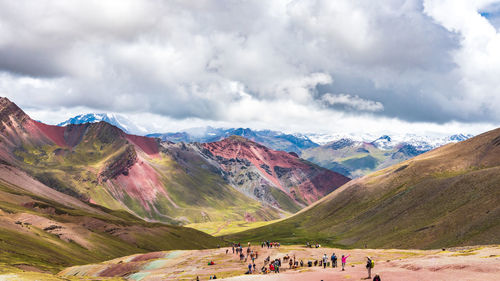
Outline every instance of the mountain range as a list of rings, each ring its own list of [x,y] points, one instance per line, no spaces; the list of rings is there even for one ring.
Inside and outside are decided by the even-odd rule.
[[[320,166],[331,170],[350,178],[357,178],[408,159],[446,144],[463,141],[473,136],[469,134],[459,134],[442,137],[421,136],[410,134],[389,136],[385,135],[378,137],[369,134],[363,135],[319,134],[290,134],[269,130],[253,130],[249,128],[216,128],[208,127],[193,128],[178,132],[146,134],[146,136],[176,143],[182,142],[187,143],[209,143],[223,140],[233,135],[240,136],[275,150],[293,152],[305,159]],[[111,114],[96,114],[91,113],[70,118],[58,125],[90,123],[104,121],[116,126],[127,132],[145,131],[124,116]]]
[[[161,138],[162,140],[174,142],[196,142],[205,143],[219,141],[234,135],[243,137],[261,144],[272,149],[300,154],[305,149],[316,147],[319,145],[310,140],[307,136],[300,134],[288,134],[276,131],[268,130],[253,130],[249,128],[231,128],[227,129],[221,128],[214,128],[207,126],[209,127],[195,128],[180,132],[150,134],[146,136]]]
[[[443,138],[435,139],[412,137],[407,136],[398,138],[396,141],[389,136],[385,135],[373,141],[354,140],[349,138],[344,138],[316,147],[307,149],[302,151],[301,157],[319,165],[337,172],[352,178],[356,178],[401,162],[409,159],[448,143],[454,143],[466,140],[473,136],[460,134]]]
[[[203,145],[166,142],[158,139],[128,134],[107,122],[72,124],[63,127],[47,125],[33,120],[18,107],[3,97],[0,106],[1,129],[0,160],[27,173],[41,183],[86,202],[97,204],[113,210],[124,210],[146,220],[178,224],[209,221],[222,221],[229,218],[243,220],[272,220],[296,211],[322,197],[348,181],[346,177],[303,160],[292,154],[269,149],[252,141],[242,138],[232,142],[228,139]],[[231,149],[237,152],[230,154],[226,153]]]
[[[319,241],[323,244],[333,245],[341,247],[400,248],[437,248],[462,245],[500,244],[500,190],[497,185],[500,180],[500,128],[458,143],[448,144],[386,168],[349,182],[307,208],[284,220],[255,229],[230,236],[229,239],[247,241],[262,241],[268,237],[288,243],[305,243],[305,241]]]
[[[257,221],[277,219],[306,207],[350,180],[346,177],[299,158],[296,154],[273,150],[247,139],[235,136],[216,142],[201,144],[174,143],[153,138],[128,134],[107,122],[71,124],[62,127],[43,124],[32,119],[16,105],[6,98],[0,98],[0,242],[2,246],[0,253],[0,264],[22,264],[41,270],[55,272],[70,265],[101,261],[134,253],[173,249],[189,249],[212,248],[224,242],[209,235],[193,229],[174,225],[197,222],[236,220]]]

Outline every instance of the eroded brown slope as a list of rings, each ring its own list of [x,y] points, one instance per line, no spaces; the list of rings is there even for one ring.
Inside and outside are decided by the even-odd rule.
[[[200,144],[204,153],[219,164],[227,179],[232,181],[234,185],[248,194],[282,209],[293,212],[316,201],[350,180],[349,178],[329,170],[320,167],[297,157],[297,155],[281,151],[276,151],[242,137],[232,136],[221,141],[209,143]]]

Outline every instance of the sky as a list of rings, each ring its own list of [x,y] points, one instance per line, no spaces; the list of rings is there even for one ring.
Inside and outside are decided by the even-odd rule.
[[[216,127],[244,127],[306,133],[403,134],[438,135],[460,133],[477,134],[500,125],[500,1],[482,0],[381,0],[377,1],[327,0],[268,0],[264,1],[188,0],[46,1],[0,0],[0,95],[10,98],[35,119],[51,124],[57,124],[74,115],[91,112],[120,113],[150,132],[165,132],[210,125]]]

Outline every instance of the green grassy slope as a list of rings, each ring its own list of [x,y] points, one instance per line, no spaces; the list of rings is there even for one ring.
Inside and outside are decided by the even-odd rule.
[[[319,241],[325,244],[347,247],[364,247],[431,248],[463,245],[500,243],[500,166],[500,128],[463,142],[442,147],[399,164],[350,182],[308,208],[285,220],[256,229],[228,236],[232,240],[243,240],[260,241],[269,239],[292,243],[303,243],[307,241]]]
[[[192,151],[166,145],[156,157],[151,157],[139,151],[137,147],[123,137],[123,133],[117,128],[103,122],[74,126],[84,128],[80,140],[75,141],[76,145],[70,148],[53,145],[38,145],[24,144],[14,149],[16,161],[12,164],[27,172],[41,182],[57,190],[83,200],[89,200],[111,209],[130,211],[142,218],[174,224],[191,223],[231,219],[244,220],[246,215],[259,220],[270,220],[278,218],[283,214],[271,207],[263,205],[257,201],[244,195],[225,182],[215,170],[206,168],[210,164]],[[123,176],[136,161],[152,167],[159,178],[159,183],[154,183],[156,175],[139,172],[134,175]],[[143,191],[132,193],[135,189],[129,187],[131,183],[140,182],[144,183],[137,187]],[[152,198],[141,198],[141,193],[153,193]],[[148,190],[156,187],[155,191]]]
[[[29,265],[45,271],[56,272],[67,266],[98,262],[121,256],[144,252],[173,249],[194,249],[214,247],[221,243],[220,240],[194,229],[160,224],[147,223],[124,211],[114,211],[95,205],[91,206],[92,211],[79,209],[35,195],[9,183],[0,181],[0,264],[12,266]],[[42,221],[48,221],[50,227],[39,226]]]

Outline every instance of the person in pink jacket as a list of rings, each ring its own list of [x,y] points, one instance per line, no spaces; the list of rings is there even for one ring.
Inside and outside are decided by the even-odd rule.
[[[341,258],[342,266],[342,271],[344,271],[344,269],[346,262],[347,258],[351,255],[344,256],[343,254]]]

